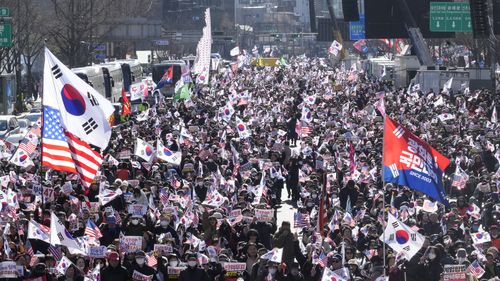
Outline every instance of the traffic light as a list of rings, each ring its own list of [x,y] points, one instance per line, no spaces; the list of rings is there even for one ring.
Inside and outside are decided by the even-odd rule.
[[[493,0],[493,26],[494,32],[496,35],[500,35],[500,0]]]
[[[472,27],[474,38],[488,38],[490,33],[489,31],[488,16],[487,4],[487,0],[470,0],[470,5],[471,17]]]
[[[358,1],[356,0],[342,0],[342,6],[344,18],[344,21],[348,22],[351,21],[359,21]]]

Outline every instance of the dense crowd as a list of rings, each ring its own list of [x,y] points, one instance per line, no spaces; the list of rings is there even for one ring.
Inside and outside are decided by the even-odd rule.
[[[409,89],[396,89],[389,83],[368,75],[361,68],[331,67],[322,59],[293,58],[285,65],[270,67],[243,66],[235,72],[225,69],[211,77],[210,86],[197,85],[189,101],[162,98],[114,129],[100,174],[89,189],[84,189],[74,175],[40,168],[40,156],[33,158],[35,167],[19,168],[2,159],[2,188],[8,195],[17,194],[17,203],[2,201],[2,262],[14,261],[18,272],[17,280],[139,280],[220,281],[224,280],[267,281],[320,281],[326,268],[350,280],[375,280],[386,273],[388,280],[443,280],[447,266],[476,264],[485,270],[483,274],[466,273],[467,280],[498,280],[500,271],[499,260],[499,136],[498,125],[491,116],[499,98],[486,90],[467,92],[422,92]],[[385,112],[451,160],[443,180],[450,206],[446,207],[407,187],[387,183],[384,192],[381,171],[382,164],[383,116],[376,104],[385,101]],[[384,208],[414,230],[426,236],[424,246],[408,262],[380,240],[385,225]],[[30,236],[30,230],[45,231],[51,224],[51,217],[57,216],[81,249],[49,244],[41,235]],[[166,162],[149,155],[134,155],[138,138],[156,147],[159,141],[172,153],[181,152],[180,163]],[[297,210],[295,216],[277,226],[276,216],[283,197]],[[320,203],[326,204],[327,224],[319,223]],[[7,280],[6,267],[0,264],[0,280]],[[484,238],[472,237],[471,233],[480,234]]]

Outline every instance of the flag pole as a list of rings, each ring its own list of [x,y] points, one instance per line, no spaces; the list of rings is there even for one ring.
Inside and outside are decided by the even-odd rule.
[[[383,188],[383,194],[382,198],[383,202],[383,223],[386,219],[386,208],[385,199],[386,187],[384,179],[384,153],[385,155],[384,149],[386,130],[385,132],[386,124],[386,116],[384,116],[383,129],[383,134],[382,155],[382,164],[381,173]],[[383,261],[383,275],[385,278],[386,274],[386,256],[385,229],[384,225],[382,225],[383,231]]]
[[[45,204],[43,188],[42,182],[43,176],[43,140],[44,120],[44,94],[43,89],[42,87],[41,102],[41,114],[40,135],[40,168],[39,166],[40,181],[39,183],[41,187],[42,194],[41,198],[42,208],[42,215],[45,210]],[[44,49],[44,58],[47,47],[46,44],[46,39],[45,39],[43,44],[44,46],[43,51]],[[43,80],[43,75],[42,78]]]

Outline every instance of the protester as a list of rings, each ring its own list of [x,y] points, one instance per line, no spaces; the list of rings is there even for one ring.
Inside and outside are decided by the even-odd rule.
[[[87,190],[75,175],[40,167],[40,150],[31,155],[35,165],[24,168],[10,164],[7,157],[2,158],[2,189],[2,262],[14,261],[24,272],[25,280],[84,280],[158,280],[203,281],[242,280],[318,281],[330,271],[345,280],[374,280],[385,273],[391,280],[441,280],[449,268],[460,267],[476,280],[488,280],[499,276],[498,231],[500,205],[498,200],[500,147],[498,123],[492,122],[493,104],[498,105],[498,97],[486,90],[464,93],[427,93],[397,88],[368,74],[360,67],[350,70],[342,65],[331,66],[325,59],[294,57],[287,64],[274,67],[241,66],[235,73],[227,67],[212,75],[210,86],[197,85],[189,100],[159,98],[157,103],[146,104],[114,128],[99,175]],[[432,198],[407,186],[381,182],[384,112],[451,160],[443,179],[448,206],[434,202]],[[420,233],[425,241],[410,259],[383,242],[389,214],[407,226],[407,233]],[[59,218],[67,233],[73,237],[51,245],[51,213]],[[281,204],[290,204],[296,214],[277,225]],[[225,109],[229,104],[235,112],[228,115]],[[4,144],[1,153],[12,152]],[[66,258],[73,264],[62,267]],[[384,109],[379,105],[383,95]]]

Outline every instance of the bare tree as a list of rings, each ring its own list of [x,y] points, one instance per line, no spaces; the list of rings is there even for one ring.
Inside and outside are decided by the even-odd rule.
[[[93,51],[94,45],[104,33],[108,32],[110,28],[116,27],[105,23],[121,18],[126,18],[132,16],[139,16],[149,12],[148,8],[154,0],[50,0],[52,8],[48,13],[53,13],[54,20],[48,27],[51,36],[48,44],[54,47],[61,57],[62,60],[68,63],[70,67],[73,67],[87,64]]]

